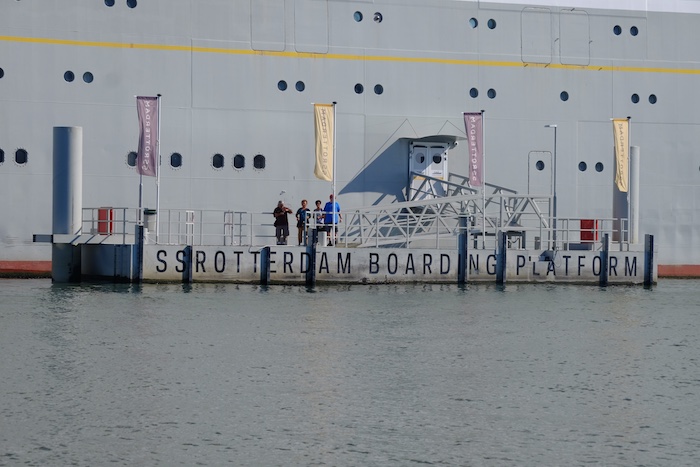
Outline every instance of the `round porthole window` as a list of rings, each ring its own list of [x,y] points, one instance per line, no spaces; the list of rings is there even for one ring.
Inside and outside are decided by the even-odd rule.
[[[620,35],[622,31],[622,29],[619,25],[615,25],[613,29],[614,34],[616,35]]]
[[[580,163],[579,161],[578,167],[579,171],[583,172],[587,170],[587,165],[585,162],[581,161]]]
[[[278,89],[278,90],[283,91],[287,90],[288,85],[287,85],[286,81],[282,80],[280,80],[277,85]]]
[[[565,102],[568,101],[569,97],[569,96],[568,92],[564,91],[563,90],[560,94],[560,99]]]
[[[222,154],[216,153],[212,158],[212,167],[216,169],[220,169],[223,168],[224,164],[224,158]]]
[[[536,162],[535,166],[538,171],[540,171],[544,170],[545,166],[544,162],[540,160]]]
[[[364,88],[362,84],[359,83],[354,86],[354,90],[356,94],[362,94],[364,90]]]
[[[179,168],[181,167],[183,162],[182,159],[183,159],[181,154],[176,152],[171,154],[170,159],[170,164],[172,168]]]
[[[469,23],[472,28],[474,28],[478,27],[478,20],[475,18],[470,18]]]
[[[360,11],[356,11],[353,16],[355,21],[357,22],[361,22],[363,18],[363,16],[361,12]]]
[[[603,163],[599,162],[595,164],[595,170],[598,172],[602,172],[604,169]]]
[[[470,97],[474,98],[478,97],[479,92],[478,91],[476,88],[471,88],[469,92],[470,96]]]
[[[70,82],[74,81],[75,77],[74,73],[71,71],[66,71],[64,74],[64,79],[66,82]]]

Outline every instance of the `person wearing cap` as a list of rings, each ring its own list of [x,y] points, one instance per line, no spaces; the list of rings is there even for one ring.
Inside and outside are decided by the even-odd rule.
[[[333,245],[337,243],[338,222],[342,221],[342,216],[340,213],[340,206],[334,199],[334,195],[330,194],[329,201],[325,205],[324,209],[325,215],[324,222],[329,238],[329,246]],[[334,233],[331,232],[335,226]]]
[[[289,234],[288,214],[292,213],[291,209],[285,206],[281,199],[273,212],[275,219],[274,225],[276,230],[277,245],[286,245]]]

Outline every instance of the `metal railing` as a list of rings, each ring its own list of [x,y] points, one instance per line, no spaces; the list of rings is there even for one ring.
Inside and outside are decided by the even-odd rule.
[[[460,229],[460,219],[466,218],[466,230],[471,240],[470,247],[495,250],[498,232],[506,232],[511,248],[535,250],[600,249],[604,233],[610,234],[611,245],[618,244],[620,250],[629,249],[629,222],[624,219],[604,219],[558,218],[556,237],[551,227],[553,223],[548,208],[551,204],[551,196],[519,195],[512,191],[491,185],[495,192],[484,198],[480,193],[459,194],[446,197],[424,199],[356,209],[342,212],[342,220],[338,225],[338,245],[348,247],[412,247],[435,248],[455,246]],[[276,244],[273,215],[269,212],[257,213],[223,210],[174,210],[162,209],[158,217],[159,229],[155,228],[155,215],[146,214],[143,221],[148,230],[147,243],[208,246],[260,246]],[[140,212],[135,208],[114,208],[87,208],[83,210],[83,232],[98,235],[122,236],[124,244],[133,239]],[[322,227],[314,223],[314,216],[310,214],[306,232]],[[296,239],[296,222],[290,223],[290,237]]]

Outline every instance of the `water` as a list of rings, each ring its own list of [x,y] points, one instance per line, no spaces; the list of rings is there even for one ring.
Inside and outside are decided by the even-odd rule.
[[[337,286],[308,291],[303,287],[220,285],[124,285],[60,286],[45,280],[1,280],[0,285],[0,465],[189,465],[424,465],[515,466],[570,465],[699,465],[700,442],[697,409],[700,404],[699,339],[700,297],[698,281],[662,281],[655,288],[530,285],[460,287],[425,285]]]

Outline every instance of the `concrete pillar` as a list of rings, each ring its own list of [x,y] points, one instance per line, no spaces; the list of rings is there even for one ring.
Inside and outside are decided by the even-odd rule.
[[[82,127],[53,127],[53,190],[52,213],[52,233],[76,235],[82,232]],[[52,278],[54,282],[79,282],[81,277],[81,247],[68,244],[58,244],[54,243],[52,247]]]

